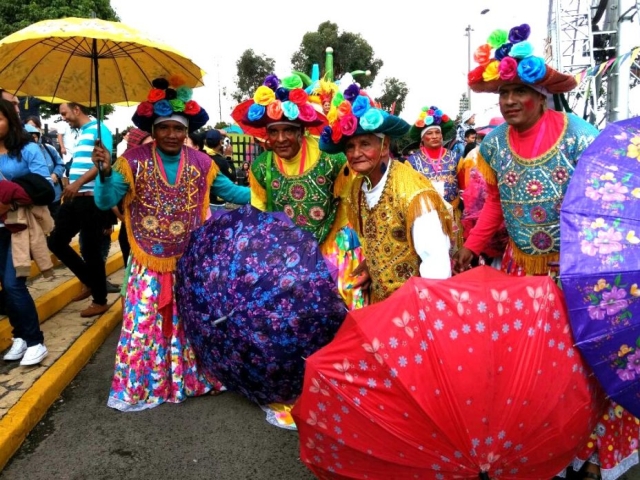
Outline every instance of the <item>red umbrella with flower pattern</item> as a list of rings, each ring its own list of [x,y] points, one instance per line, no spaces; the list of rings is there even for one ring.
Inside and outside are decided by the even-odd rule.
[[[488,479],[551,478],[567,466],[592,432],[602,402],[599,391],[573,344],[561,291],[549,277],[513,278],[488,267],[480,267],[445,281],[413,278],[386,301],[350,313],[333,341],[307,359],[303,392],[293,412],[300,435],[301,458],[319,479],[409,479],[484,478]]]

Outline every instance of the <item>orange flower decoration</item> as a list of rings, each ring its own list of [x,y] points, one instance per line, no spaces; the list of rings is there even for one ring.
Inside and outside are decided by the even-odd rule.
[[[352,113],[352,108],[351,103],[347,101],[343,101],[338,107],[337,112],[338,110],[338,118],[341,118]]]
[[[277,100],[270,103],[267,107],[266,112],[267,116],[273,120],[277,120],[281,119],[283,114],[281,101]]]
[[[473,55],[475,62],[480,65],[487,65],[491,60],[491,46],[488,44],[484,44],[477,48]]]

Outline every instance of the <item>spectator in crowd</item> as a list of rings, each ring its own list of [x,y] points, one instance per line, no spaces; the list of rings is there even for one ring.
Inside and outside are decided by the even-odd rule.
[[[11,348],[5,354],[3,358],[8,361],[21,360],[20,365],[34,365],[40,363],[48,354],[43,334],[40,329],[38,315],[34,301],[26,286],[26,277],[17,277],[13,261],[11,246],[11,233],[4,224],[0,224],[0,278],[5,299],[5,308],[13,330],[12,335],[13,339]],[[11,180],[29,174],[35,174],[50,180],[50,174],[39,146],[31,141],[30,135],[24,130],[16,109],[17,103],[5,99],[4,94],[0,102],[0,152],[0,169],[4,180]],[[4,214],[10,210],[10,203],[1,203],[0,214]]]
[[[49,248],[78,278],[85,287],[73,301],[79,301],[92,296],[93,300],[90,306],[81,312],[81,317],[90,317],[102,314],[108,309],[107,300],[107,285],[105,263],[102,252],[105,228],[108,222],[107,215],[96,206],[93,198],[95,181],[98,171],[90,158],[98,137],[107,151],[112,152],[112,135],[103,123],[98,136],[97,121],[90,118],[83,106],[76,103],[64,103],[59,106],[61,117],[73,128],[79,129],[79,138],[74,153],[70,173],[70,183],[64,189],[62,194],[63,202],[58,213],[55,227],[49,238]],[[83,237],[83,256],[78,255],[70,245],[72,238],[80,232]]]

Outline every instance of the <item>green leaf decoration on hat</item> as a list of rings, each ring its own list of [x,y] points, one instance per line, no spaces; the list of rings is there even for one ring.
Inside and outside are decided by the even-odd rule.
[[[506,30],[498,29],[492,32],[488,37],[487,42],[492,48],[496,49],[498,48],[508,41],[508,33]]]
[[[342,92],[339,92],[335,94],[332,101],[332,104],[337,107],[345,100],[343,95]]]
[[[297,75],[290,75],[282,80],[282,86],[290,90],[292,90],[298,88],[304,88],[304,85],[302,79]]]

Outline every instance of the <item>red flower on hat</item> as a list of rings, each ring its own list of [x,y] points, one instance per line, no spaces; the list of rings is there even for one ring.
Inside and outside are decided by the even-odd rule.
[[[480,66],[468,72],[468,83],[471,84],[477,83],[483,81],[483,75],[485,68],[485,66]]]
[[[305,104],[308,100],[308,94],[301,88],[297,88],[289,91],[289,101],[299,106]]]
[[[442,115],[441,119],[443,124],[444,123],[451,121],[450,120],[450,119],[447,114],[443,115]]]
[[[194,115],[199,113],[201,109],[201,107],[195,101],[191,100],[185,103],[184,113],[188,115]]]
[[[136,112],[139,115],[145,117],[151,117],[153,114],[153,105],[149,102],[143,102],[138,105]]]
[[[149,91],[147,100],[150,102],[154,103],[165,98],[165,90],[161,89],[154,88]]]
[[[332,127],[331,140],[336,144],[339,142],[343,135],[340,126],[339,122],[334,122],[334,124]]]

